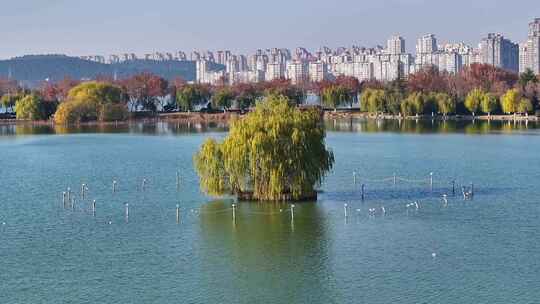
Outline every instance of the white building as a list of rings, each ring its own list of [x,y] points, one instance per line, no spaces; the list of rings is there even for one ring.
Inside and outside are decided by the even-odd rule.
[[[530,69],[536,74],[540,74],[540,18],[536,18],[529,24],[528,37],[527,41],[521,44],[520,45],[520,51],[519,70],[522,74],[526,69]]]
[[[307,82],[309,78],[308,68],[306,62],[297,60],[293,60],[286,63],[286,71],[287,79],[290,79],[292,84],[301,84]]]
[[[405,39],[400,36],[392,36],[391,38],[387,40],[387,53],[390,54],[402,54],[406,52],[405,49]]]
[[[285,78],[285,66],[283,63],[279,62],[275,62],[271,63],[268,63],[266,69],[266,81],[271,81],[277,79]]]
[[[488,36],[481,41],[479,50],[481,57],[481,62],[485,64],[489,64],[515,73],[519,72],[519,46],[507,39],[501,34],[489,33]]]
[[[317,61],[315,62],[310,62],[308,67],[309,71],[308,70],[309,76],[309,81],[314,82],[320,82],[327,79],[328,69],[327,64],[321,61]]]

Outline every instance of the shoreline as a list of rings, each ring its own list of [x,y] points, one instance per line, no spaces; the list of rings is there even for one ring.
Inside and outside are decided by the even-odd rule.
[[[355,111],[339,111],[325,110],[323,116],[323,120],[346,119],[373,120],[407,120],[428,121],[432,120],[443,121],[472,121],[476,120],[487,121],[530,121],[535,122],[540,121],[540,117],[533,115],[479,115],[475,116],[469,115],[434,115],[403,116],[388,114],[377,114]],[[88,126],[101,125],[105,126],[120,125],[124,125],[134,123],[150,123],[163,122],[186,123],[223,123],[227,124],[231,119],[241,117],[244,115],[237,112],[211,113],[207,113],[193,112],[189,113],[185,112],[177,112],[173,113],[161,113],[154,116],[138,117],[133,117],[124,121],[105,122],[97,121],[84,122],[76,124],[72,124],[72,126]],[[10,118],[0,119],[0,125],[24,125],[47,126],[52,126],[56,125],[53,120],[45,121],[39,121],[21,120]]]

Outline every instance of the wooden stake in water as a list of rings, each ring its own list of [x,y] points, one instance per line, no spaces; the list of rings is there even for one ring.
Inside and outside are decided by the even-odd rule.
[[[393,175],[393,184],[396,185],[396,181],[397,177],[395,172]]]
[[[433,190],[433,172],[430,172],[430,190]]]
[[[452,195],[455,196],[455,180],[452,180]]]
[[[145,177],[142,182],[142,188],[141,186],[143,192],[144,190],[145,192],[146,181]]]
[[[234,204],[232,204],[232,217],[234,223],[236,220],[236,205]]]
[[[348,216],[348,211],[347,213],[348,209],[348,205],[346,202],[344,205],[344,215],[346,219]]]
[[[129,205],[127,202],[125,205],[125,214],[126,222],[128,222],[129,218]]]
[[[84,199],[85,197],[85,190],[86,186],[83,182],[83,184],[81,184],[81,198]]]
[[[74,196],[71,200],[71,206],[72,212],[75,208],[75,200]]]
[[[114,193],[116,192],[117,182],[116,180],[113,180],[112,185],[112,192]]]
[[[355,186],[356,182],[356,171],[353,171],[353,183]]]
[[[65,208],[66,204],[66,192],[64,192],[66,191],[62,192],[62,196],[63,208]]]
[[[70,203],[71,201],[71,190],[69,186],[67,189],[67,202]]]
[[[176,222],[179,223],[180,219],[180,213],[179,204],[177,204],[176,207]]]
[[[361,187],[361,199],[364,200],[365,194],[365,184],[362,184]]]
[[[294,220],[294,211],[295,205],[293,204],[291,204],[291,222],[295,221]]]

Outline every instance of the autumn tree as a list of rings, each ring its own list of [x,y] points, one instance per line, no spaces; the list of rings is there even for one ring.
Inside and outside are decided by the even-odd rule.
[[[123,95],[120,87],[107,83],[93,81],[82,83],[69,91],[66,101],[60,104],[54,116],[55,122],[59,124],[67,124],[91,121],[111,121],[124,120],[128,118],[128,114],[126,104],[122,101]]]
[[[229,109],[232,105],[233,100],[234,102],[235,96],[233,90],[229,87],[221,87],[213,94],[212,99],[212,104],[214,108],[220,108],[224,110],[225,110]]]
[[[229,134],[222,143],[209,138],[194,157],[195,167],[200,179],[201,188],[210,195],[218,196],[232,194],[242,199],[273,201],[312,199],[316,197],[315,189],[322,181],[326,173],[332,168],[334,161],[333,153],[325,147],[325,132],[320,113],[314,109],[303,111],[290,105],[290,101],[282,95],[271,95],[256,105],[255,109],[243,118],[232,121]]]
[[[322,94],[322,101],[323,105],[327,107],[332,108],[336,111],[338,107],[346,103],[350,96],[346,88],[340,85],[332,85],[323,89]]]
[[[236,84],[233,88],[234,95],[236,96],[235,101],[236,103],[235,107],[240,109],[245,110],[255,105],[256,103],[263,95],[262,89],[253,84],[239,83],[241,84]]]
[[[526,98],[521,98],[519,103],[517,106],[517,112],[522,114],[529,113],[532,111],[533,111],[533,106],[530,100]]]
[[[480,107],[482,101],[485,97],[485,91],[479,88],[475,88],[468,94],[465,100],[465,106],[469,112],[471,112],[473,117]]]
[[[47,113],[44,102],[39,95],[35,94],[30,94],[21,98],[16,102],[15,109],[17,119],[28,120],[45,120],[49,118],[49,113]]]
[[[176,100],[179,107],[185,111],[192,111],[195,106],[203,105],[207,103],[211,97],[210,90],[207,86],[196,84],[189,84],[191,85],[186,85],[179,89],[176,94]]]
[[[132,111],[140,109],[156,112],[159,104],[163,109],[164,105],[164,99],[168,93],[168,82],[161,77],[150,73],[140,73],[122,81],[122,86],[124,87],[129,98],[129,102]]]
[[[515,89],[509,89],[501,98],[501,108],[503,112],[507,114],[515,113],[519,112],[518,107],[521,101],[521,98],[519,90]]]
[[[282,95],[288,98],[290,102],[296,105],[299,105],[303,103],[305,98],[305,93],[303,88],[297,85],[293,85],[290,80],[282,79],[276,79],[262,84],[264,90],[266,95]]]
[[[385,102],[385,91],[381,89],[367,89],[362,92],[361,98],[361,110],[372,113],[383,113],[386,111]]]
[[[425,93],[434,92],[448,92],[448,87],[445,75],[439,71],[437,67],[431,66],[419,70],[415,73],[410,75],[407,84],[409,92],[421,92]]]
[[[480,107],[481,111],[489,115],[496,110],[498,106],[498,102],[497,98],[494,94],[490,93],[486,93],[483,97],[480,102]]]
[[[437,107],[440,113],[441,113],[445,116],[452,113],[455,113],[456,109],[456,101],[454,97],[446,93],[437,93],[432,97],[434,98],[437,105]]]

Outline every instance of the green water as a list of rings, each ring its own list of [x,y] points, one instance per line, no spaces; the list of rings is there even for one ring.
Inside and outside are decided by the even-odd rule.
[[[295,204],[293,221],[289,204],[237,203],[236,222],[232,220],[232,198],[212,199],[200,193],[191,157],[206,137],[225,137],[226,126],[215,125],[139,124],[100,127],[62,128],[0,125],[0,177],[2,193],[0,202],[0,303],[534,303],[539,302],[540,256],[540,208],[537,188],[540,177],[540,131],[535,123],[504,123],[406,122],[401,125],[396,121],[372,122],[346,121],[327,121],[328,133],[327,144],[335,152],[336,164],[323,185],[317,203]],[[76,199],[74,208],[62,205],[62,192],[70,186]],[[463,201],[461,185],[468,186],[473,181],[475,190],[474,199]],[[84,200],[79,195],[81,183],[86,183],[89,189]],[[175,186],[177,169],[181,172],[180,189]],[[366,184],[365,201],[361,200],[360,186]],[[176,223],[176,204],[180,205],[180,223]],[[456,196],[452,196],[451,180],[456,180]],[[112,192],[112,180],[118,180],[117,193]],[[96,215],[92,215],[91,202],[96,199]],[[405,206],[415,201],[419,203],[419,209]],[[429,184],[429,172],[433,172],[433,190]],[[125,217],[125,203],[129,203],[129,219]],[[443,194],[449,195],[447,206],[441,199]],[[144,177],[148,181],[143,192],[141,183]],[[355,185],[352,172],[357,171]]]

